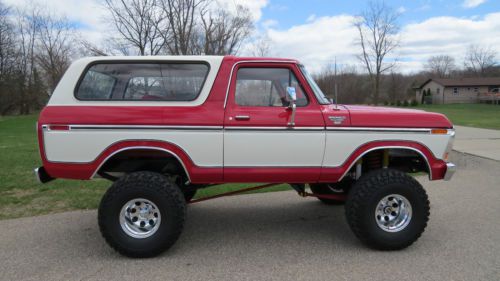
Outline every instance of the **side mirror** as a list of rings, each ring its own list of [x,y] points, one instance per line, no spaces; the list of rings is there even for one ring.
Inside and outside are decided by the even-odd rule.
[[[296,95],[296,91],[295,87],[287,87],[287,96],[290,101],[289,107],[288,108],[292,110],[290,121],[287,125],[290,126],[295,126],[295,122],[296,104],[297,97]]]
[[[289,100],[293,103],[297,100],[296,91],[295,87],[287,87],[287,96]]]

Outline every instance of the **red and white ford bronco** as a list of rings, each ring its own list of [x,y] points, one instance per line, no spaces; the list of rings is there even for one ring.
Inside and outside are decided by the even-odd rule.
[[[97,57],[80,59],[70,66],[40,115],[37,127],[40,151],[43,166],[35,170],[39,181],[44,182],[57,178],[88,180],[100,177],[114,181],[100,203],[98,214],[99,228],[109,245],[124,255],[138,257],[155,256],[173,245],[182,231],[186,207],[198,189],[224,183],[269,183],[289,183],[302,196],[315,196],[327,204],[345,204],[347,222],[356,236],[368,246],[384,250],[402,249],[416,241],[426,227],[429,215],[429,202],[425,190],[409,173],[426,172],[431,180],[450,179],[456,167],[447,161],[454,136],[453,126],[444,115],[422,111],[364,106],[336,105],[326,98],[311,76],[298,61],[287,59],[198,56],[158,56],[154,57]],[[308,184],[312,193],[305,191]]]

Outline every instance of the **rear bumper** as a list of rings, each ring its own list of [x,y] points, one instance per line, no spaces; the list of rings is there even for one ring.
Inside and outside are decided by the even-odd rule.
[[[449,181],[452,177],[456,171],[456,165],[452,163],[448,162],[447,164],[446,162],[446,171],[443,179],[446,181]]]
[[[38,182],[41,183],[45,183],[54,180],[54,178],[49,175],[46,171],[44,167],[43,166],[35,169],[34,170],[35,176]]]

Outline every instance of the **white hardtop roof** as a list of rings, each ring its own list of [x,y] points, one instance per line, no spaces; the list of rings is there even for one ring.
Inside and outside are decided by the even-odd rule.
[[[155,61],[166,60],[173,61],[177,60],[182,61],[221,61],[224,56],[94,56],[92,57],[87,57],[76,60],[79,62],[84,62],[89,63],[95,61],[132,61],[136,60],[145,61]]]

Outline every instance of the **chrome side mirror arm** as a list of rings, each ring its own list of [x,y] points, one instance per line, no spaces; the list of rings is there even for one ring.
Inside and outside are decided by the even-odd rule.
[[[290,126],[295,126],[295,119],[296,109],[296,105],[295,100],[293,100],[288,108],[289,111],[291,108],[292,112],[291,115],[290,120],[287,125]]]

